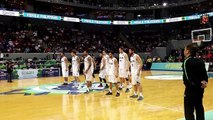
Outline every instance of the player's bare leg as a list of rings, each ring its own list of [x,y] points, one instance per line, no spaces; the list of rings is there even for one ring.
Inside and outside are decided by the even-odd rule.
[[[79,77],[74,77],[74,78],[76,81],[76,86],[75,84],[76,88],[78,85],[79,87],[80,81]]]
[[[142,87],[140,83],[137,83],[137,87],[139,92],[139,96],[138,101],[143,100],[144,96],[143,98],[142,89]]]
[[[112,83],[110,81],[109,86],[109,92],[105,95],[112,95]]]
[[[122,90],[125,83],[125,78],[120,78],[120,83],[119,90]]]
[[[134,93],[131,97],[130,95],[130,98],[138,98],[137,91],[137,85],[134,85]]]
[[[116,97],[119,97],[120,95],[119,89],[119,85],[116,83],[114,83],[114,84],[116,88],[117,94],[116,92]]]
[[[126,88],[125,93],[128,93],[129,92],[131,87],[130,84],[128,77],[126,80]]]
[[[64,77],[64,83],[61,85],[68,85],[68,77]]]
[[[91,81],[87,81],[87,91],[84,93],[89,93],[91,88]]]

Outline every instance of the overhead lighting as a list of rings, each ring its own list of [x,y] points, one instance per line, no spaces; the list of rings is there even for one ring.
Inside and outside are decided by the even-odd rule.
[[[165,2],[164,1],[163,6],[167,6],[167,3]]]

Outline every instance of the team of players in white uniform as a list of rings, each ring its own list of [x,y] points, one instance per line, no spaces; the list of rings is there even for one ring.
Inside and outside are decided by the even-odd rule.
[[[130,50],[129,48],[130,62],[128,55],[124,52],[123,47],[119,48],[119,61],[115,58],[112,51],[110,51],[108,55],[104,50],[100,55],[101,58],[99,78],[101,83],[100,83],[99,87],[103,87],[102,82],[103,80],[105,83],[105,88],[109,88],[109,92],[105,94],[108,95],[112,95],[112,88],[113,84],[115,85],[117,93],[116,92],[116,97],[120,96],[120,91],[124,86],[125,82],[127,87],[125,92],[129,92],[130,87],[131,89],[131,83],[134,87],[134,94],[129,98],[138,98],[137,101],[143,100],[141,81],[141,77],[142,67],[143,66],[142,61],[139,55],[135,53],[135,50],[131,48]],[[95,64],[93,58],[89,55],[88,51],[84,51],[83,56],[84,54],[84,69],[83,71],[86,79],[87,87],[87,92],[85,93],[89,93],[92,89],[92,83],[94,68]],[[80,58],[77,56],[75,51],[71,51],[72,61],[72,74],[75,80],[77,81],[76,86],[78,86],[80,82],[79,78],[80,66]],[[62,58],[61,59],[62,74],[64,78],[64,82],[63,85],[68,85],[68,61],[64,54],[65,53],[61,53]],[[108,78],[109,86],[106,82],[106,78]],[[118,77],[120,78],[120,82],[119,83]]]

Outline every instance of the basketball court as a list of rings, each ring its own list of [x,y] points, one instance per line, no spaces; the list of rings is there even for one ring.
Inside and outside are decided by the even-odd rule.
[[[2,120],[11,120],[15,119],[24,120],[76,120],[80,119],[91,120],[123,120],[127,119],[132,120],[180,120],[184,117],[183,110],[183,98],[184,86],[182,81],[180,78],[182,72],[150,71],[144,71],[142,77],[144,100],[139,102],[135,99],[130,99],[129,97],[133,92],[125,93],[123,89],[120,97],[110,96],[106,96],[107,91],[103,88],[98,88],[98,83],[93,84],[94,91],[89,94],[83,94],[85,85],[82,83],[78,89],[73,87],[72,82],[66,88],[59,85],[64,82],[62,77],[42,78],[18,80],[14,80],[14,83],[10,84],[5,81],[0,81],[0,107],[1,105],[0,114]],[[204,99],[204,104],[206,115],[206,120],[212,120],[213,106],[212,102],[213,100],[213,85],[212,78],[209,79],[208,87],[205,92]],[[81,80],[83,81],[85,77],[81,76]],[[73,78],[71,76],[69,80],[70,82]],[[96,75],[96,81],[98,82],[98,78]]]

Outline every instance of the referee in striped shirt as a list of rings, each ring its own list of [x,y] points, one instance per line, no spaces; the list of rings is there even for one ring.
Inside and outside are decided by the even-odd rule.
[[[183,81],[185,86],[184,101],[184,111],[186,120],[195,120],[194,112],[195,110],[196,116],[196,120],[205,120],[204,114],[203,99],[204,89],[207,87],[208,79],[207,73],[205,68],[205,64],[203,60],[196,58],[195,59],[196,54],[199,50],[197,44],[190,44],[185,47],[184,52],[185,59],[183,65],[182,64],[183,70]]]

